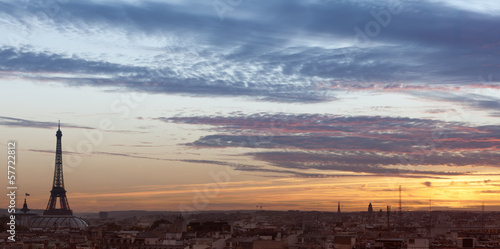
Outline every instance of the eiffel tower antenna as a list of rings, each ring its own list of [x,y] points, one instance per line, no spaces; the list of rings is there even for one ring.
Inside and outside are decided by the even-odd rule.
[[[56,147],[56,152],[54,173],[53,184],[50,197],[45,212],[44,210],[44,215],[73,215],[73,213],[69,206],[69,204],[66,195],[66,191],[64,187],[63,173],[62,158],[62,133],[60,129],[60,120],[58,123],[58,129],[56,133],[57,140]],[[58,198],[60,204],[58,209],[57,206],[57,202]]]

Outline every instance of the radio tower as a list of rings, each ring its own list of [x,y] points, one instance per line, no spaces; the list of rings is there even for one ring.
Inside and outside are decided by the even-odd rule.
[[[428,236],[431,237],[432,220],[432,206],[431,199],[429,199],[429,213],[428,228]]]
[[[58,128],[56,133],[57,141],[56,148],[55,167],[54,172],[53,185],[50,196],[48,204],[45,211],[44,210],[44,215],[73,215],[73,213],[69,206],[68,201],[66,195],[66,191],[64,187],[63,175],[62,156],[62,144],[61,140],[62,136],[62,133],[60,129],[60,123],[59,121]],[[60,208],[56,208],[58,199],[59,197]]]
[[[402,189],[401,185],[399,185],[399,226],[401,227],[403,226],[402,217],[402,199],[401,195]]]
[[[389,233],[390,231],[390,216],[391,206],[387,205],[387,229]]]
[[[482,206],[481,221],[481,227],[484,228],[485,226],[485,219],[484,210],[485,212],[484,207],[485,209],[484,205],[484,202],[482,202]]]

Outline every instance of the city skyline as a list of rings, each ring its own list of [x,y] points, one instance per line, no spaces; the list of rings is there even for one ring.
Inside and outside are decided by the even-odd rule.
[[[433,210],[463,209],[480,211],[483,203],[488,211],[500,211],[500,169],[500,97],[500,34],[494,30],[500,21],[500,3],[493,1],[431,0],[418,2],[396,1],[329,1],[325,0],[263,1],[109,1],[77,3],[62,0],[42,3],[2,1],[1,29],[7,38],[0,40],[0,80],[2,87],[0,122],[0,148],[6,151],[8,139],[18,141],[16,179],[20,193],[30,193],[30,209],[44,209],[53,179],[56,131],[60,120],[63,133],[62,154],[67,195],[74,213],[123,210],[193,211],[224,210],[300,210],[336,211],[339,201],[343,211],[366,211],[370,202],[375,210],[398,206],[400,185],[404,210],[428,210],[431,199]]]

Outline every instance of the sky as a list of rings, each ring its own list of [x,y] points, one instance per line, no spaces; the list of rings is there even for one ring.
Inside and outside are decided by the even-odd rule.
[[[300,210],[336,211],[338,201],[344,211],[364,211],[371,202],[376,210],[398,205],[400,185],[404,210],[442,209],[480,210],[483,202],[487,210],[500,211],[500,123],[500,2],[496,0],[472,1],[459,0],[383,1],[351,0],[228,0],[96,1],[40,0],[2,1],[0,5],[0,133],[0,150],[7,151],[7,141],[16,141],[16,181],[19,201],[28,193],[29,208],[45,210],[50,194],[54,168],[57,125],[61,122],[65,186],[70,206],[76,213],[119,210],[164,210],[180,212],[216,210]],[[7,161],[6,153],[0,153],[1,160]],[[7,177],[2,177],[3,186],[7,186]]]

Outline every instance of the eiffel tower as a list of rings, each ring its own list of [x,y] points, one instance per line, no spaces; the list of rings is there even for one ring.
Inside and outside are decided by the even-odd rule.
[[[53,185],[51,193],[47,207],[44,211],[44,215],[73,215],[73,213],[69,206],[69,204],[66,195],[66,191],[64,187],[63,175],[62,156],[62,142],[61,144],[62,133],[60,129],[60,123],[59,121],[58,129],[56,133],[57,141],[56,149],[55,166],[54,172]],[[57,208],[57,200],[59,197],[60,208]]]

